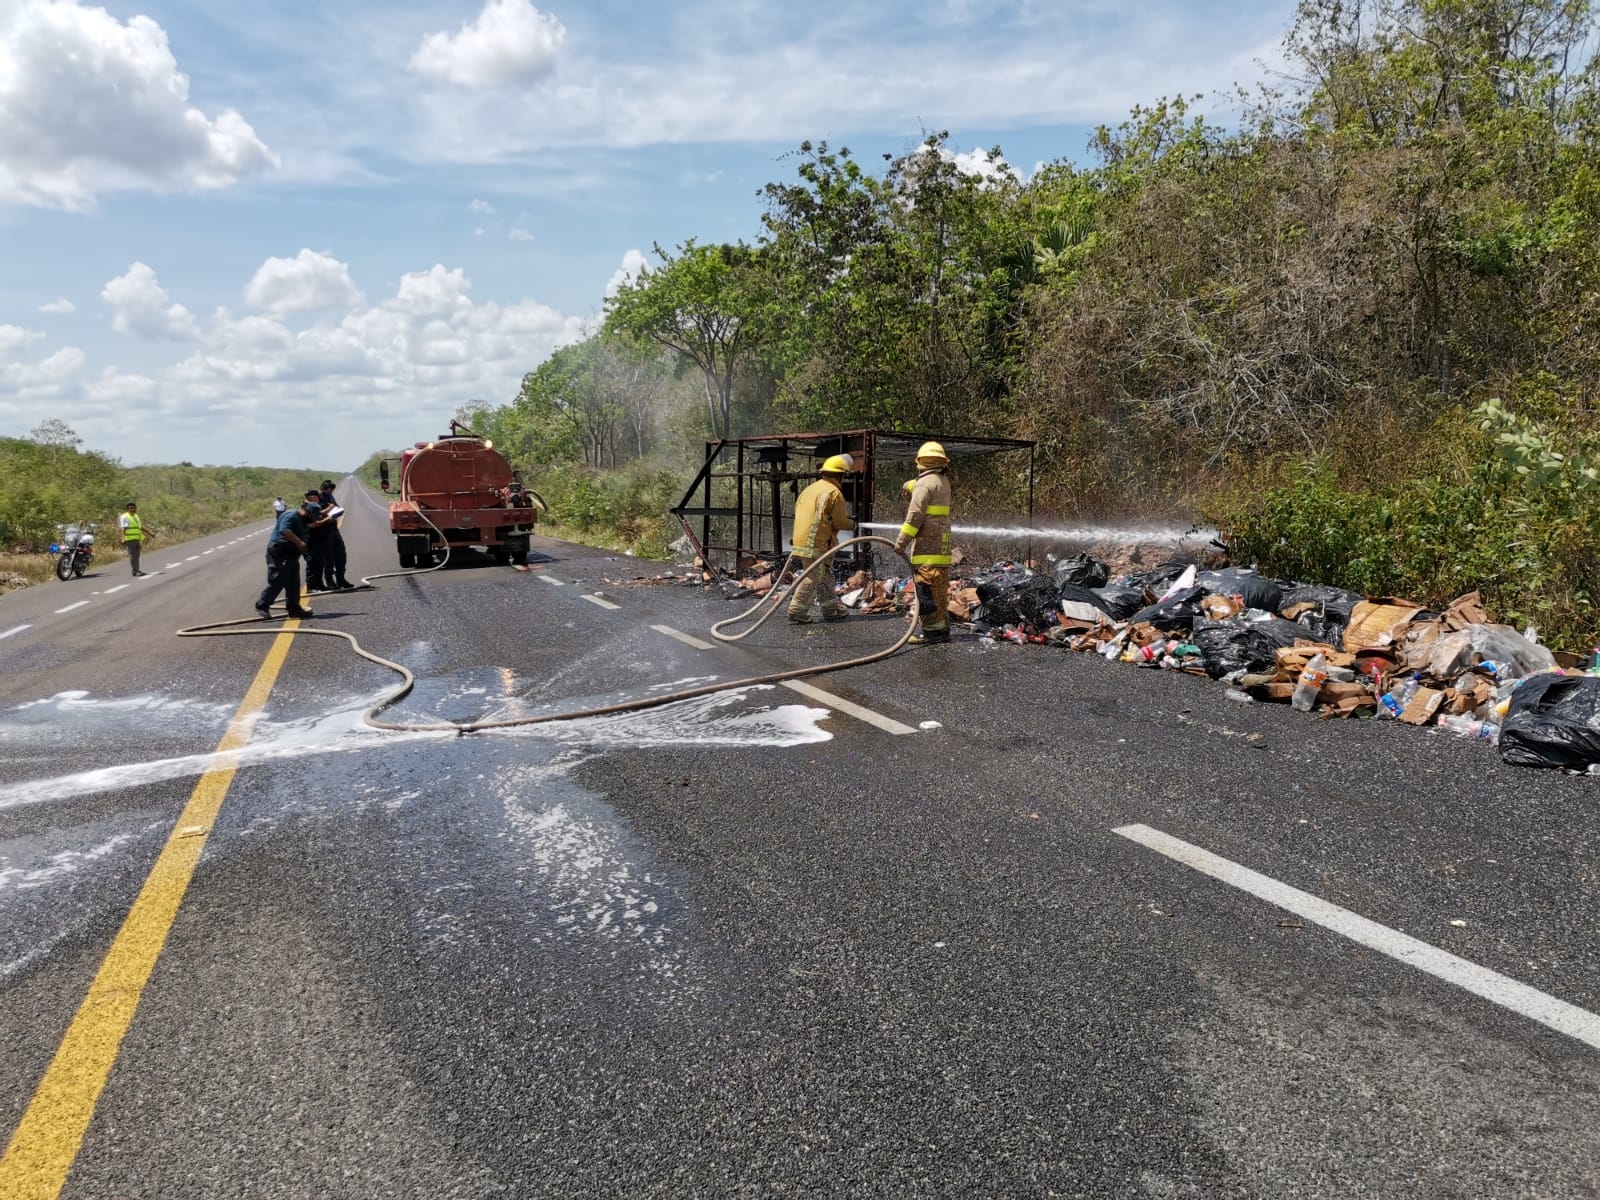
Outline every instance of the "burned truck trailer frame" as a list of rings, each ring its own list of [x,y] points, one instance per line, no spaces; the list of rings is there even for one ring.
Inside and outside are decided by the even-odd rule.
[[[781,557],[792,523],[794,494],[815,478],[821,463],[834,454],[851,454],[855,467],[839,482],[852,517],[859,525],[887,519],[898,523],[906,510],[899,483],[915,473],[915,448],[929,440],[941,442],[953,463],[978,457],[1015,455],[1013,475],[1025,481],[1028,524],[1033,520],[1034,441],[878,430],[774,434],[706,442],[706,460],[677,505],[671,510],[709,570],[735,574],[745,560]],[[862,565],[847,548],[835,562],[838,575]],[[1025,469],[1018,460],[1026,454]],[[1020,508],[1020,486],[1015,497]]]
[[[419,442],[395,459],[380,462],[380,484],[386,493],[391,490],[390,462],[398,462],[397,498],[389,504],[390,523],[402,569],[431,565],[454,547],[482,546],[500,563],[526,564],[538,513],[546,507],[540,496],[525,486],[520,475],[488,441],[452,419],[450,433],[431,442]]]

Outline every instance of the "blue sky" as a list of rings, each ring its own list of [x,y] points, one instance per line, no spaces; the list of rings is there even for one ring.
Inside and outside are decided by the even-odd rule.
[[[653,244],[756,236],[761,184],[793,173],[783,156],[805,138],[849,145],[865,161],[914,147],[924,130],[948,129],[958,152],[999,145],[1019,175],[1060,156],[1084,161],[1088,131],[1164,94],[1218,94],[1261,79],[1291,21],[1294,1],[896,0],[879,4],[734,0],[639,3],[620,0],[423,0],[414,4],[167,0],[93,5],[67,0],[0,0],[0,436],[22,436],[47,417],[66,419],[89,446],[127,461],[353,466],[371,452],[434,435],[462,402],[511,400],[522,374],[593,325],[620,269]]]

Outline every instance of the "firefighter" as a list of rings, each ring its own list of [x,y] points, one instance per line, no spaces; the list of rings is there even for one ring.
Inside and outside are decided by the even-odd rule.
[[[910,558],[915,574],[922,631],[909,640],[914,644],[949,643],[951,635],[948,602],[950,570],[952,562],[951,529],[952,488],[947,475],[949,459],[940,442],[927,441],[918,448],[915,459],[919,474],[911,487],[907,515],[894,545],[902,553],[910,546]]]
[[[802,491],[797,499],[792,537],[792,553],[802,571],[820,555],[836,546],[838,530],[854,530],[856,525],[849,515],[840,486],[843,476],[854,468],[854,460],[848,453],[827,457],[820,470],[819,478]],[[819,601],[824,622],[848,619],[849,612],[839,601],[834,590],[831,570],[822,569],[802,579],[794,590],[788,609],[788,619],[795,624],[809,624],[813,601]]]

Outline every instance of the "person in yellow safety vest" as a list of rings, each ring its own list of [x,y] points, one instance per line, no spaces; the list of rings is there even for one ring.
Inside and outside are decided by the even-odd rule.
[[[124,514],[119,515],[118,522],[124,541],[124,548],[130,562],[132,576],[140,577],[146,574],[140,569],[140,559],[144,534],[141,520],[137,513],[137,504],[128,503]]]
[[[857,527],[849,515],[840,485],[843,476],[855,468],[852,455],[833,455],[824,461],[817,480],[802,491],[797,499],[791,544],[797,568],[802,571],[819,555],[833,548],[839,530],[852,531]],[[835,621],[847,619],[850,613],[839,601],[834,591],[832,571],[824,568],[801,580],[795,588],[788,607],[788,619],[795,624],[808,624],[813,603],[820,603],[823,621]]]
[[[948,603],[950,571],[952,560],[952,487],[947,475],[948,457],[940,442],[928,441],[919,446],[915,459],[919,474],[913,483],[906,516],[894,546],[902,554],[908,546],[916,580],[918,604],[922,622],[921,633],[910,638],[912,644],[948,643],[951,639]]]

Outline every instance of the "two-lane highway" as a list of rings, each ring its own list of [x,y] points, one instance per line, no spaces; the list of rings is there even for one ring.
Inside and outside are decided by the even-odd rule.
[[[152,559],[163,575],[85,579],[1,598],[0,662],[0,1075],[7,1079],[0,1195],[113,1196],[1590,1196],[1600,1175],[1599,884],[1592,781],[1504,768],[1486,748],[1392,726],[1319,722],[1282,708],[1228,704],[1208,682],[1035,648],[960,639],[857,670],[633,713],[474,735],[371,732],[359,718],[396,680],[336,639],[294,634],[178,640],[176,628],[245,616],[263,577],[263,524]],[[550,713],[861,654],[899,635],[892,618],[799,629],[777,621],[731,647],[706,632],[739,608],[701,587],[632,585],[644,564],[541,538],[531,572],[475,562],[314,599],[312,628],[337,628],[417,674],[417,690],[389,715],[419,723]],[[397,569],[376,497],[348,491],[352,577]]]

